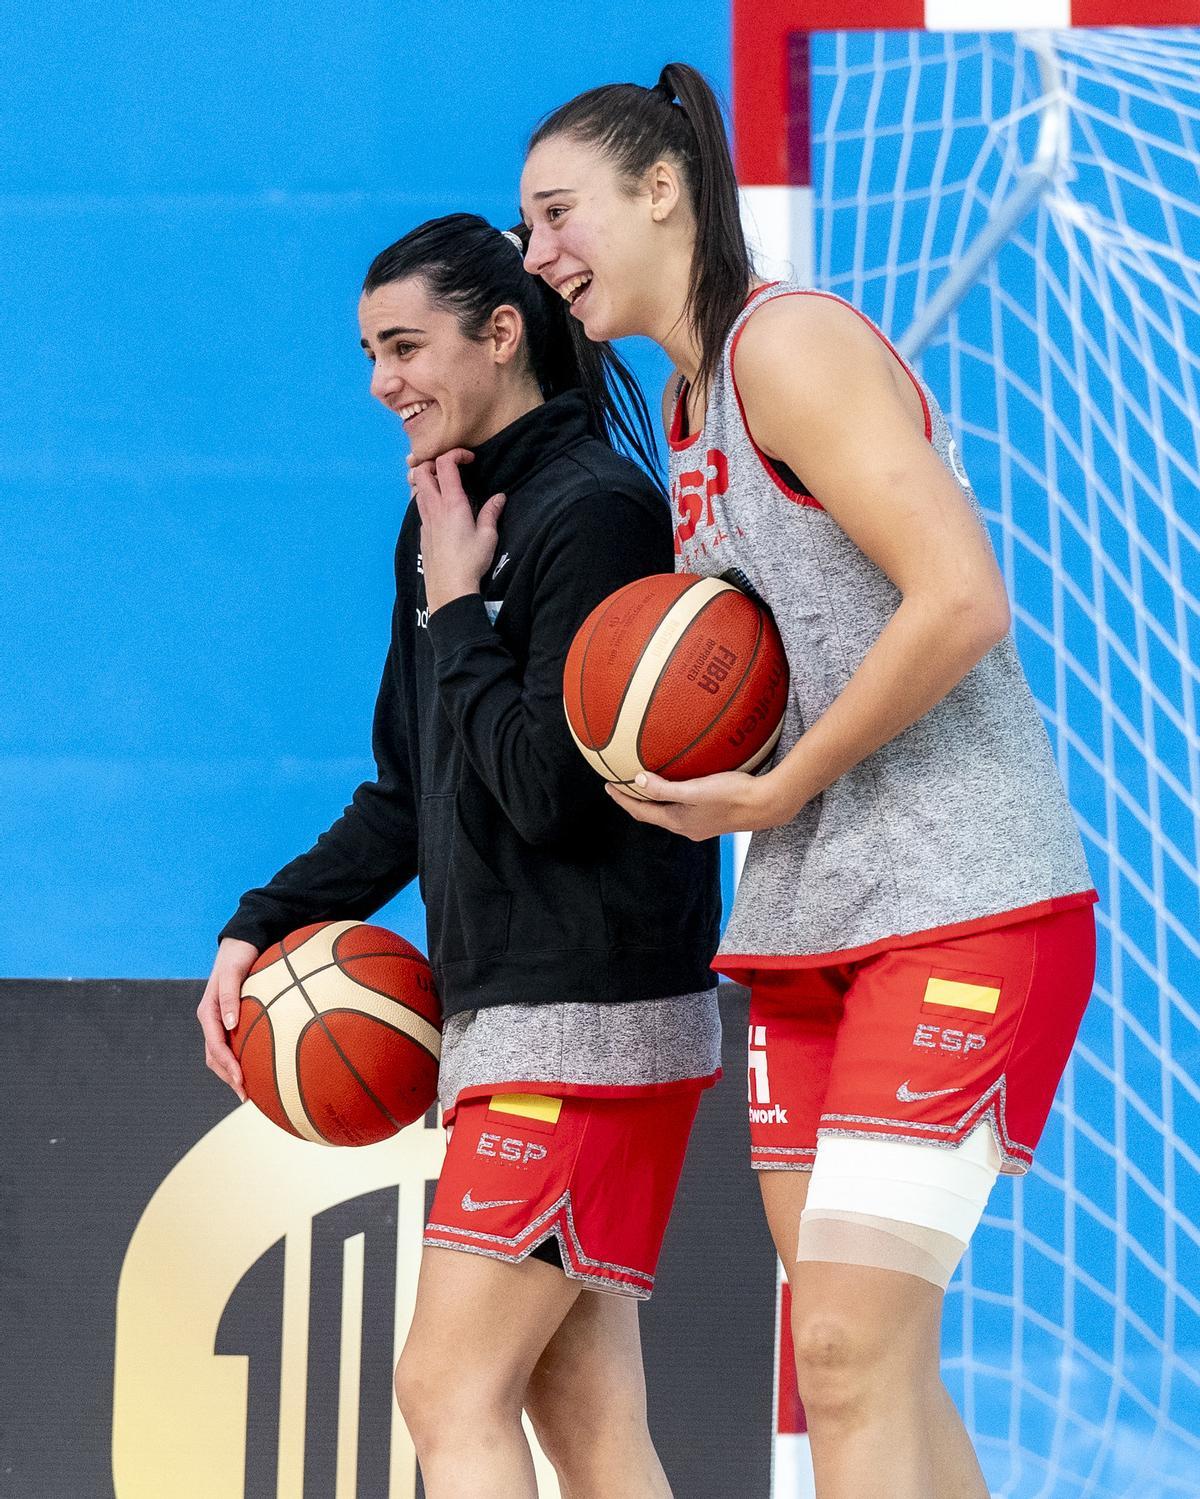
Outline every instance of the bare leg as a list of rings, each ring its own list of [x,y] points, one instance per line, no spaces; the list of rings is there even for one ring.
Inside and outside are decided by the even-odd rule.
[[[939,1392],[928,1413],[928,1424],[934,1465],[935,1499],[989,1499],[989,1491],[972,1443],[957,1408],[944,1384],[939,1381]]]
[[[799,1387],[807,1411],[819,1499],[980,1499],[987,1499],[988,1491],[965,1428],[940,1376],[941,1291],[915,1276],[855,1266],[795,1262],[800,1215],[808,1192],[809,1173],[761,1172],[760,1186],[773,1236],[793,1290],[793,1328]]]
[[[801,1262],[793,1280],[793,1329],[800,1391],[807,1418],[819,1499],[923,1499],[936,1493],[928,1410],[939,1396],[938,1345],[941,1292],[915,1275],[851,1265]]]
[[[564,1499],[671,1499],[671,1491],[648,1432],[637,1302],[630,1298],[584,1290],[569,1311],[538,1362],[528,1386],[525,1405],[542,1448],[555,1467]]]
[[[396,1373],[396,1394],[417,1451],[427,1499],[538,1499],[532,1456],[521,1425],[522,1404],[533,1369],[578,1297],[581,1289],[554,1267],[533,1258],[517,1265],[459,1251],[427,1247],[423,1252],[414,1318]]]

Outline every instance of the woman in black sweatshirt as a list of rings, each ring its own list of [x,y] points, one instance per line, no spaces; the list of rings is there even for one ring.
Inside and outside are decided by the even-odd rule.
[[[424,224],[375,258],[359,306],[363,347],[374,366],[371,391],[405,422],[413,496],[396,545],[396,608],[372,734],[377,773],[312,848],[244,898],[224,930],[200,1010],[209,1066],[241,1093],[241,1075],[227,1044],[243,979],[261,950],[307,922],[368,917],[417,874],[427,913],[429,954],[445,1014],[439,1093],[451,1140],[426,1232],[415,1318],[397,1372],[397,1395],[416,1444],[428,1499],[478,1492],[503,1499],[536,1499],[532,1462],[519,1420],[524,1406],[571,1495],[658,1499],[670,1493],[647,1432],[635,1302],[648,1295],[700,1091],[719,1069],[719,1022],[710,967],[720,921],[717,850],[624,818],[572,743],[562,707],[562,665],[577,626],[606,595],[635,578],[673,569],[670,515],[658,488],[611,444],[617,435],[650,457],[644,405],[631,424],[613,391],[637,389],[613,352],[579,338],[566,312],[570,288],[553,289],[523,271],[520,240],[467,214]]]

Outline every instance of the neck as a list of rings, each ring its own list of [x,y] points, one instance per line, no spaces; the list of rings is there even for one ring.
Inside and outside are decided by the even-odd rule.
[[[652,328],[647,329],[648,334],[664,351],[691,388],[696,385],[702,367],[702,349],[700,341],[685,311],[690,277],[690,248],[685,264],[677,262],[668,266],[660,284],[663,288],[659,298],[659,313]],[[752,274],[747,289],[747,294],[766,284],[763,278]]]
[[[544,403],[540,390],[530,383],[524,382],[504,393],[489,414],[472,446],[476,446],[496,435],[524,415]]]
[[[673,365],[690,384],[694,382],[701,366],[702,350],[687,314],[687,304],[691,270],[691,242],[666,254],[658,270],[655,300],[645,333],[661,347],[671,360]]]

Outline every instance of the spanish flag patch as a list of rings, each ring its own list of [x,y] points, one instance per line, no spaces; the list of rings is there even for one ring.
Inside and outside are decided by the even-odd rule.
[[[522,1120],[522,1127],[541,1133],[553,1133],[561,1113],[562,1099],[557,1097],[527,1094],[493,1095],[489,1101],[487,1118],[491,1121],[511,1124],[514,1118]]]
[[[958,976],[952,978],[934,975],[929,978],[923,997],[923,1009],[967,1011],[980,1015],[994,1016],[998,1008],[1001,992],[1001,980],[968,981]]]

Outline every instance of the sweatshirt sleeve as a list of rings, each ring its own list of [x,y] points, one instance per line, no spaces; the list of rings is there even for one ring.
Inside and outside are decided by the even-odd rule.
[[[601,779],[587,763],[570,737],[563,706],[563,668],[574,633],[592,609],[613,591],[635,579],[673,568],[669,522],[665,504],[659,517],[648,504],[616,491],[582,497],[556,522],[538,557],[528,660],[523,671],[488,618],[481,595],[473,593],[451,601],[430,615],[428,623],[440,700],[472,764],[523,839],[530,844],[552,843],[576,830],[580,815],[608,806]]]
[[[372,740],[377,776],[359,786],[339,819],[305,853],[282,868],[265,886],[248,891],[218,937],[234,937],[253,943],[261,951],[300,926],[327,919],[364,919],[380,908],[415,876],[417,865],[417,827],[412,777],[408,758],[401,657],[398,648],[399,603],[393,615],[392,637],[374,713]]]

